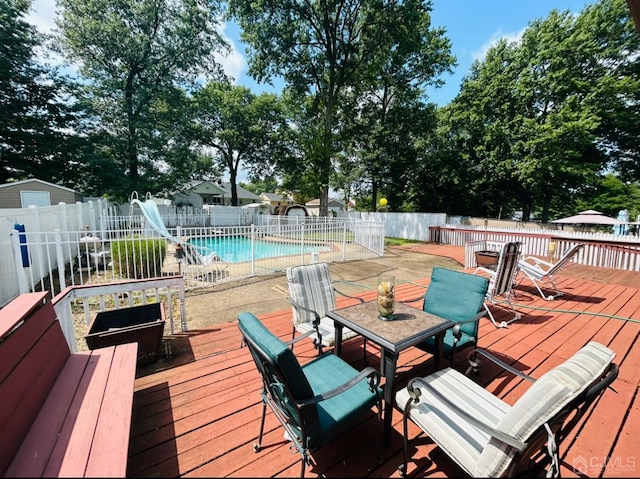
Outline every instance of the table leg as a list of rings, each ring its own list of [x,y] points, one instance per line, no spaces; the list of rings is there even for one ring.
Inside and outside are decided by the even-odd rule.
[[[441,360],[443,352],[444,339],[445,333],[442,333],[435,336],[435,343],[434,368],[434,372],[440,370],[441,364]]]
[[[396,371],[396,367],[398,354],[383,348],[384,362],[384,372],[385,376],[384,393],[383,397],[384,401],[383,420],[383,443],[385,447],[390,447],[390,440],[392,425],[392,419],[394,399],[394,382]]]
[[[339,357],[341,356],[342,336],[343,329],[343,325],[339,323],[336,321],[334,321],[335,332],[334,333],[334,348],[335,354]]]

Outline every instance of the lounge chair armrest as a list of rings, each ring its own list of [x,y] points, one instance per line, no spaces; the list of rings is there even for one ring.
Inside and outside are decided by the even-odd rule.
[[[295,344],[301,340],[312,335],[313,335],[317,334],[315,330],[310,330],[290,340],[284,342],[288,346]]]
[[[411,404],[416,403],[421,393],[419,388],[422,387],[435,396],[462,417],[469,423],[502,442],[517,449],[520,452],[524,451],[527,446],[527,444],[503,432],[496,429],[490,425],[473,416],[452,401],[446,396],[440,392],[434,387],[422,380],[422,378],[412,378],[407,385],[407,390],[411,399],[407,403],[405,410],[405,415],[409,413]]]
[[[487,314],[485,310],[483,310],[476,315],[472,318],[456,322],[456,323],[452,329],[452,333],[457,340],[461,340],[461,326],[465,324],[474,322],[478,321]]]
[[[535,378],[524,373],[516,369],[497,358],[485,350],[480,348],[476,348],[468,354],[468,360],[471,366],[471,368],[476,369],[479,367],[480,362],[476,359],[472,359],[478,354],[483,356],[499,366],[515,375],[533,382],[537,381]]]
[[[298,405],[301,407],[312,405],[339,395],[351,388],[366,378],[369,378],[369,384],[371,389],[377,391],[380,381],[380,375],[378,371],[372,367],[367,367],[358,373],[360,374],[338,387],[324,393],[302,401],[298,401]]]
[[[474,274],[475,274],[480,271],[480,272],[484,273],[490,277],[491,278],[495,277],[496,275],[496,271],[486,268],[482,266],[478,266],[474,272]]]

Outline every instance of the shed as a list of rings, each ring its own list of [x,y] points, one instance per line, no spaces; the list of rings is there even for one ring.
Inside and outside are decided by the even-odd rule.
[[[7,183],[0,185],[0,208],[26,208],[30,205],[43,206],[47,206],[56,205],[61,202],[68,204],[74,204],[77,202],[83,202],[83,194],[69,188],[37,179],[28,179],[25,180]]]

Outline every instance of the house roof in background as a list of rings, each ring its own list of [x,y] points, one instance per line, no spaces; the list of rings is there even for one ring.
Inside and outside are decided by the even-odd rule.
[[[217,181],[199,180],[195,180],[188,183],[189,190],[192,190],[205,183],[209,183],[217,189],[221,191],[224,197],[231,197],[231,182],[219,183]],[[259,196],[245,189],[238,185],[236,185],[238,198],[256,200],[260,200]]]
[[[23,180],[19,181],[11,182],[0,185],[0,188],[22,184],[31,183],[35,182],[38,183],[64,190],[75,193],[81,193],[77,191],[70,188],[37,179],[33,178],[31,179]]]
[[[276,193],[269,193],[265,192],[260,195],[263,196],[270,201],[292,201],[287,195]]]
[[[238,198],[250,199],[255,200],[261,200],[260,196],[253,193],[241,187],[240,185],[236,185]],[[230,198],[231,194],[231,182],[226,182],[220,185],[225,191]]]
[[[328,205],[329,206],[339,207],[343,207],[344,206],[343,202],[337,199],[331,198],[329,198]],[[305,203],[306,206],[313,207],[319,207],[320,203],[320,199],[316,198]]]

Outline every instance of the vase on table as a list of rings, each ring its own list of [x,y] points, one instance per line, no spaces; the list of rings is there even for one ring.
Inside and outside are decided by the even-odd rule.
[[[382,320],[392,320],[393,318],[395,298],[395,277],[388,275],[382,275],[378,277],[377,286],[377,306],[379,315],[377,316]]]

